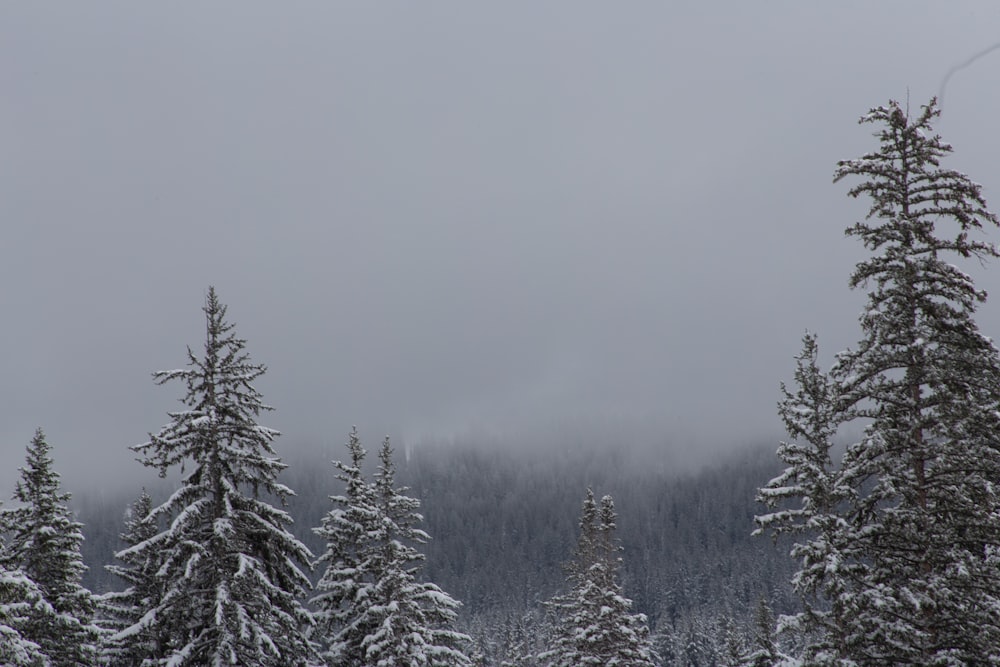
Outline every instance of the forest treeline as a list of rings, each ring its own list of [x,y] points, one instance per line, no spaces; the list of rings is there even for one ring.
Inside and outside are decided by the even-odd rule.
[[[720,664],[729,623],[749,635],[759,600],[766,599],[776,613],[790,613],[797,607],[789,582],[795,565],[787,556],[787,544],[752,536],[753,517],[763,509],[754,499],[758,487],[781,472],[772,444],[752,443],[715,458],[697,470],[675,473],[671,464],[615,447],[528,448],[491,440],[420,444],[398,463],[398,478],[422,504],[423,526],[432,539],[422,548],[427,557],[423,575],[462,602],[457,626],[472,636],[481,653],[496,660],[513,650],[513,636],[526,617],[544,621],[544,602],[560,591],[564,581],[563,565],[569,561],[578,533],[579,504],[587,487],[614,497],[618,513],[618,533],[623,549],[622,585],[638,611],[647,615],[653,639],[661,650],[683,642],[691,654],[702,656],[699,665]],[[120,488],[74,494],[74,506],[87,531],[82,553],[89,567],[83,583],[101,593],[120,585],[103,567],[121,547],[122,511],[141,490],[125,484]],[[310,530],[330,508],[328,496],[344,492],[333,465],[318,450],[293,453],[283,480],[298,494],[288,502],[296,535],[316,554],[324,545]],[[173,487],[166,482],[149,492],[162,499]],[[347,459],[347,447],[341,447],[340,459]]]

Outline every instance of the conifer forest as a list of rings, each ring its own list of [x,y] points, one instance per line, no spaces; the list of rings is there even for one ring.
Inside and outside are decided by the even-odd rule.
[[[851,347],[823,352],[823,331],[807,331],[772,380],[785,437],[720,454],[697,468],[674,470],[668,457],[573,442],[427,442],[413,448],[347,424],[328,424],[340,446],[333,461],[317,449],[288,449],[269,421],[273,408],[258,388],[269,367],[253,353],[253,331],[243,331],[215,287],[206,287],[202,329],[177,342],[177,366],[151,373],[166,416],[141,443],[122,443],[121,455],[153,473],[155,481],[133,489],[126,483],[70,494],[60,477],[61,447],[43,428],[25,435],[23,463],[0,511],[0,664],[22,667],[473,667],[744,667],[937,665],[1000,665],[1000,351],[976,318],[987,297],[971,275],[996,262],[999,219],[989,208],[982,186],[953,168],[952,146],[939,135],[940,99],[918,106],[891,100],[861,115],[859,132],[872,134],[863,154],[831,164],[834,186],[863,206],[859,219],[844,219],[845,234],[862,258],[842,272],[863,303]]]

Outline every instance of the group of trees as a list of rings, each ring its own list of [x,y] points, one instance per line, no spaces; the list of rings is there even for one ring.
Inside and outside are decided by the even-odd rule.
[[[599,665],[650,667],[659,661],[739,667],[787,665],[1000,665],[1000,369],[1000,354],[974,321],[985,295],[951,260],[1000,257],[993,245],[972,236],[999,221],[987,208],[979,185],[939,163],[952,150],[931,129],[938,112],[934,99],[914,118],[896,102],[872,110],[861,122],[880,124],[878,151],[838,164],[835,179],[862,178],[848,193],[873,199],[867,219],[846,229],[872,253],[851,275],[851,286],[869,288],[858,346],[837,355],[830,370],[822,371],[816,335],[805,334],[792,388],[783,386],[779,411],[790,437],[777,451],[786,469],[756,493],[770,511],[756,518],[757,531],[787,542],[799,569],[790,578],[800,606],[776,620],[763,600],[749,635],[725,621],[713,631],[724,639],[706,659],[693,634],[668,613],[656,634],[623,591],[614,501],[586,494],[574,556],[565,567],[565,588],[545,603],[545,619],[527,616],[508,626],[512,635],[501,663],[509,667]],[[349,461],[335,463],[343,489],[314,532],[325,548],[318,560],[290,530],[292,519],[282,506],[295,494],[277,478],[285,467],[271,444],[278,433],[257,423],[266,406],[252,384],[266,369],[250,361],[213,289],[208,290],[204,357],[188,352],[188,368],[154,374],[158,383],[181,380],[188,391],[167,426],[133,449],[162,476],[177,466],[187,473],[162,505],[143,493],[127,515],[119,564],[109,567],[126,588],[97,596],[82,586],[81,528],[66,504],[43,432],[36,432],[14,496],[17,506],[0,512],[0,663],[22,666],[348,665],[362,667],[469,665],[482,661],[469,636],[455,629],[457,601],[421,576],[423,532],[418,501],[398,485],[391,444],[384,440],[372,479],[362,473],[366,454],[355,429],[348,438]],[[862,437],[841,447],[845,427],[862,428]],[[307,575],[316,564],[325,569],[314,590]],[[534,619],[543,631],[527,630]]]
[[[379,452],[382,465],[374,485],[359,480],[354,497],[334,499],[349,506],[333,510],[317,532],[331,542],[320,562],[329,565],[313,601],[319,612],[307,609],[313,554],[289,530],[291,516],[268,500],[282,503],[294,493],[276,479],[285,466],[272,448],[277,432],[258,423],[259,414],[267,409],[253,383],[266,369],[251,362],[212,288],[205,303],[206,339],[203,357],[188,349],[188,368],[153,374],[158,384],[179,379],[187,386],[183,410],[170,413],[171,422],[134,449],[163,476],[176,465],[187,470],[178,488],[156,507],[145,491],[128,512],[119,562],[109,568],[127,587],[98,597],[82,586],[81,528],[66,504],[44,435],[39,430],[31,443],[15,496],[20,505],[0,514],[6,541],[0,550],[0,659],[4,664],[79,667],[97,665],[193,667],[207,665],[301,666],[333,665],[469,665],[462,651],[465,636],[447,629],[457,603],[435,586],[416,582],[417,564],[421,557],[411,544],[427,538],[419,528],[418,502],[394,487],[390,443]],[[363,517],[360,533],[335,530],[346,515]],[[352,432],[350,450],[357,464],[364,453]],[[421,645],[404,656],[398,651],[417,642]],[[344,553],[359,557],[349,569]]]
[[[188,349],[188,368],[154,373],[158,384],[180,379],[187,387],[183,409],[169,414],[171,421],[146,442],[132,448],[163,477],[176,465],[188,470],[175,490],[157,507],[145,491],[127,512],[118,563],[107,568],[125,583],[125,589],[96,596],[82,585],[81,524],[75,520],[60,489],[48,443],[40,429],[33,438],[14,498],[20,505],[0,514],[7,541],[0,550],[0,660],[9,665],[84,667],[96,665],[193,667],[206,665],[407,667],[471,666],[470,637],[452,628],[459,603],[435,585],[419,578],[423,556],[416,548],[430,538],[420,526],[419,502],[397,485],[392,446],[387,437],[379,450],[379,469],[370,482],[361,472],[365,453],[355,428],[348,440],[349,463],[334,462],[346,493],[329,497],[334,505],[314,531],[325,543],[325,553],[314,562],[312,552],[288,530],[293,520],[281,506],[295,493],[276,479],[285,467],[271,445],[278,432],[258,424],[258,416],[269,409],[252,383],[266,368],[251,362],[212,288],[205,299],[206,337],[203,357]],[[637,639],[649,645],[643,618],[626,613],[631,603],[620,594],[615,573],[614,513],[608,497],[602,511],[600,529],[585,523],[583,540],[592,546],[578,554],[575,582],[580,585],[587,569],[604,573],[591,584],[606,586],[605,597],[588,601],[617,604],[614,614],[589,609],[613,632],[618,613]],[[326,566],[312,598],[308,572],[315,565]],[[578,623],[584,607],[563,604]]]
[[[720,456],[716,461],[692,469],[648,454],[635,445],[641,436],[619,429],[620,448],[609,450],[599,435],[555,434],[546,443],[564,442],[572,448],[538,447],[523,442],[467,439],[416,443],[406,453],[395,443],[396,480],[421,502],[422,528],[434,538],[417,548],[426,555],[420,574],[463,602],[453,628],[471,636],[474,662],[493,667],[548,650],[552,617],[544,603],[566,589],[564,563],[572,554],[579,535],[580,502],[589,486],[600,496],[613,493],[617,518],[615,533],[621,545],[620,583],[635,612],[646,614],[653,642],[663,667],[722,664],[729,634],[748,646],[753,642],[754,616],[761,597],[766,599],[777,615],[795,612],[796,605],[789,581],[794,567],[784,545],[750,536],[756,487],[781,471],[772,446],[761,443]],[[154,499],[166,498],[177,481],[131,479],[119,486],[75,489],[71,504],[84,528],[85,586],[100,594],[122,587],[122,579],[104,567],[129,544],[120,542],[123,509],[131,506],[144,484]],[[317,556],[325,554],[328,540],[312,533],[310,526],[320,526],[331,507],[330,494],[346,495],[346,484],[334,478],[335,468],[313,462],[352,458],[344,445],[307,444],[288,448],[282,481],[296,491],[286,508],[294,520],[292,531]],[[378,473],[378,446],[366,444],[365,475]],[[323,563],[311,572],[314,586],[327,567]]]
[[[418,501],[403,494],[408,489],[396,487],[391,445],[387,437],[379,450],[379,468],[373,482],[366,481],[361,473],[365,453],[355,428],[349,437],[350,464],[336,462],[346,489],[345,495],[331,497],[336,507],[327,514],[316,533],[326,540],[327,549],[317,562],[327,564],[325,573],[317,585],[318,594],[311,600],[317,609],[315,620],[322,636],[329,638],[324,656],[331,665],[452,665],[464,667],[472,663],[462,649],[471,642],[467,636],[451,629],[459,604],[433,583],[419,581],[417,575],[423,556],[413,545],[425,543],[429,536],[417,526],[423,518],[417,513]]]
[[[1000,355],[990,340],[980,332],[973,316],[986,295],[952,261],[998,257],[995,246],[972,236],[999,221],[987,208],[979,186],[960,173],[941,167],[940,160],[952,150],[932,131],[931,122],[939,113],[933,99],[914,119],[896,102],[872,110],[861,122],[879,124],[879,149],[858,159],[839,162],[834,180],[861,177],[848,194],[872,198],[868,217],[845,231],[863,242],[872,255],[857,265],[850,281],[852,287],[868,287],[868,303],[860,319],[862,336],[856,348],[838,354],[828,373],[820,370],[816,336],[806,335],[796,369],[794,390],[785,389],[780,411],[791,437],[777,452],[788,468],[760,490],[760,498],[774,510],[758,518],[760,529],[795,536],[791,553],[801,564],[792,581],[802,600],[802,612],[781,619],[781,627],[800,641],[805,665],[1000,665],[1000,397]],[[863,435],[834,462],[835,440],[846,424],[863,425]]]
[[[570,590],[548,602],[558,616],[551,648],[539,657],[552,667],[575,667],[583,665],[611,665],[625,667],[655,667],[655,657],[649,637],[649,630],[645,615],[631,613],[632,601],[623,596],[618,578],[619,548],[614,536],[616,516],[612,496],[604,496],[598,506],[592,491],[588,489],[580,521],[580,535],[573,558],[566,567]]]

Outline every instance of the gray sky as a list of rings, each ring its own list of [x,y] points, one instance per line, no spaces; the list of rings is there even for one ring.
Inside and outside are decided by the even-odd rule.
[[[0,308],[0,497],[6,497],[35,426],[45,427],[68,486],[150,476],[126,449],[163,424],[184,388],[153,386],[151,371],[183,365],[185,346],[203,341],[203,293],[214,283],[253,359],[271,368],[258,385],[277,410],[265,422],[285,433],[277,445],[285,455],[307,442],[326,446],[338,457],[348,429],[356,422],[372,444],[386,431],[406,444],[469,432],[539,434],[595,426],[633,438],[673,443],[674,456],[693,457],[707,447],[781,437],[774,407],[805,327],[818,331],[828,354],[854,343],[862,295],[848,292],[846,278],[863,251],[842,233],[866,208],[830,182],[835,162],[875,148],[870,129],[855,122],[869,107],[909,95],[914,108],[936,93],[948,68],[1000,39],[1000,2],[695,3],[60,3],[0,3]],[[969,172],[1000,209],[999,52],[952,76],[938,129],[957,149],[950,166]],[[1000,306],[993,302],[979,319],[988,335],[1000,332]],[[988,290],[1000,286],[1000,267],[974,273]]]

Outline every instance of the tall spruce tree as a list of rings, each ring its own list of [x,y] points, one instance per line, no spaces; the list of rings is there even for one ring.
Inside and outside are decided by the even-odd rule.
[[[549,605],[560,619],[555,631],[551,648],[538,657],[544,664],[553,667],[575,667],[583,665],[626,667],[654,667],[656,658],[652,648],[645,616],[631,612],[632,602],[623,595],[618,579],[621,549],[614,536],[617,517],[611,496],[603,496],[599,506],[589,488],[583,506],[580,524],[581,532],[574,556],[566,568],[569,592],[554,599]]]
[[[21,477],[13,497],[21,506],[0,511],[0,522],[8,538],[0,553],[0,566],[9,571],[19,571],[37,586],[46,605],[28,614],[22,627],[24,637],[38,645],[54,667],[83,667],[95,664],[100,631],[93,621],[95,603],[91,592],[80,584],[85,569],[80,550],[83,539],[82,524],[76,521],[67,504],[71,494],[60,492],[59,474],[54,471],[51,450],[42,430],[38,429],[27,449],[26,467],[20,468]]]
[[[434,584],[417,580],[423,555],[415,547],[430,538],[420,527],[419,501],[405,495],[407,488],[396,488],[391,443],[386,437],[379,451],[379,468],[373,483],[365,482],[360,471],[365,454],[355,428],[348,443],[352,464],[336,463],[347,486],[345,495],[330,498],[338,506],[329,512],[316,532],[328,540],[328,549],[320,561],[328,564],[313,602],[319,607],[318,626],[330,635],[327,656],[331,665],[357,667],[460,667],[472,665],[464,650],[471,638],[450,628],[460,604]]]
[[[862,337],[856,348],[840,354],[829,375],[837,390],[829,420],[830,428],[858,419],[864,426],[864,437],[849,445],[829,484],[836,507],[824,512],[834,524],[832,533],[813,525],[805,549],[821,553],[827,568],[816,569],[805,559],[799,577],[821,590],[829,616],[805,617],[803,630],[822,634],[806,664],[875,665],[1000,665],[1000,503],[995,486],[1000,477],[1000,357],[990,340],[981,334],[973,316],[986,295],[952,261],[997,257],[995,247],[971,235],[999,222],[987,208],[978,184],[939,163],[951,150],[930,127],[938,112],[934,99],[913,119],[896,101],[870,111],[860,122],[879,124],[879,149],[858,159],[839,162],[834,179],[861,178],[849,192],[852,197],[867,196],[872,202],[867,219],[847,229],[847,235],[859,238],[873,255],[857,265],[849,284],[868,289],[868,303],[860,319]],[[774,495],[780,485],[772,484],[766,494]]]
[[[279,433],[258,423],[260,413],[268,410],[253,382],[265,372],[265,366],[251,363],[243,339],[236,337],[214,289],[210,288],[205,303],[206,337],[202,358],[188,348],[189,368],[154,373],[158,385],[178,379],[186,384],[185,409],[169,413],[172,420],[146,442],[132,448],[163,476],[172,466],[190,467],[179,488],[163,504],[153,509],[145,521],[167,523],[164,530],[117,555],[142,563],[158,559],[156,596],[141,619],[123,631],[123,635],[164,638],[147,664],[177,667],[223,664],[284,667],[308,665],[317,655],[307,636],[312,618],[299,601],[311,584],[302,568],[312,557],[307,548],[289,532],[290,516],[261,497],[263,492],[282,503],[294,492],[276,479],[284,468],[271,443]]]

